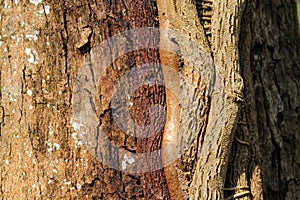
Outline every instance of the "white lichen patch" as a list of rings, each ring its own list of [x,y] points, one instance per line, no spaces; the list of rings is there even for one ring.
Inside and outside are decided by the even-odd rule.
[[[54,150],[59,150],[60,148],[60,144],[56,143],[53,143],[53,145],[50,141],[46,141],[46,143],[49,148],[48,147],[48,152],[52,152]]]
[[[77,137],[77,133],[73,132],[72,135],[73,139],[76,139]]]
[[[77,183],[76,186],[77,189],[81,189],[81,184]]]
[[[28,156],[30,159],[32,156],[32,151],[25,150],[25,152]],[[24,145],[25,147],[25,142]]]
[[[49,91],[43,88],[42,87],[42,91],[47,94],[49,93]]]
[[[60,145],[58,143],[54,143],[53,145],[57,151],[58,150],[60,149]]]
[[[9,101],[12,102],[16,102],[17,100],[14,96],[10,95],[9,96]]]
[[[29,54],[30,56],[31,50],[30,48],[26,48],[25,51],[25,52],[28,56]]]
[[[4,8],[6,9],[11,7],[6,3],[8,2],[4,1]]]
[[[50,14],[50,6],[46,5],[45,7],[44,5],[45,13],[46,15]]]
[[[76,122],[74,122],[73,121],[72,126],[75,131],[81,130],[80,129],[83,125],[84,124],[80,124]]]
[[[26,93],[27,93],[28,96],[32,96],[33,93],[32,90],[28,89]]]
[[[71,185],[71,181],[67,181],[66,180],[65,185]]]
[[[27,62],[33,64],[35,63],[35,59],[33,54],[28,55],[31,57],[27,59]]]
[[[124,161],[122,161],[121,165],[123,170],[126,170],[127,166],[127,163]]]
[[[126,153],[124,156],[125,161],[130,164],[133,164],[135,162],[134,158],[133,158],[129,156],[128,157]]]
[[[34,4],[36,6],[43,1],[41,0],[30,0],[30,3]]]
[[[130,165],[134,163],[135,162],[134,158],[133,158],[129,156],[126,155],[128,154],[124,154],[124,159],[121,164],[122,169],[125,170],[126,170],[128,163]]]
[[[33,52],[30,48],[26,48],[25,51],[26,54],[29,55],[29,59],[28,57],[27,62],[33,64],[37,64],[38,62],[38,57],[37,52],[33,50]]]
[[[52,146],[51,148],[50,146],[47,150],[48,152],[52,152],[53,150]]]
[[[50,126],[48,126],[49,130],[49,135],[53,135],[54,132],[52,127]]]
[[[38,40],[37,34],[38,36],[39,32],[38,30],[34,30],[32,34],[26,34],[25,37],[29,39],[31,42],[32,38],[34,41]]]

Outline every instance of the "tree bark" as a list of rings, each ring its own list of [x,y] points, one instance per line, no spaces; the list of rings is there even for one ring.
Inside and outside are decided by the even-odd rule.
[[[0,136],[1,158],[0,199],[211,199],[297,199],[300,195],[300,86],[300,36],[295,2],[282,0],[264,1],[201,0],[193,1],[182,0],[116,1],[50,1],[12,1],[2,0],[0,10],[0,75],[1,79]]]
[[[248,198],[245,194],[241,199],[299,199],[299,186],[297,182],[299,177],[299,107],[299,26],[297,22],[296,3],[292,1],[273,1],[261,2],[253,1],[244,3],[246,7],[242,21],[239,50],[242,74],[245,83],[244,96],[244,102],[242,106],[235,137],[227,181],[228,187],[234,187],[235,193],[248,191]]]

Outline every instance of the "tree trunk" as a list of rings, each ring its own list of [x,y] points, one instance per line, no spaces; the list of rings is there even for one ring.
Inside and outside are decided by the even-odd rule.
[[[300,133],[299,112],[299,71],[299,43],[299,27],[297,22],[296,3],[292,1],[283,1],[277,0],[263,3],[257,1],[247,2],[241,23],[240,45],[239,46],[241,69],[244,82],[244,100],[235,135],[235,142],[232,148],[231,160],[227,177],[227,187],[235,187],[235,193],[249,191],[249,197],[240,199],[299,199],[299,186],[298,181],[300,176],[299,167],[299,137]]]
[[[1,99],[0,127],[1,163],[0,199],[214,199],[298,199],[300,195],[300,55],[300,36],[295,2],[282,0],[264,1],[201,0],[193,1],[182,0],[118,1],[41,1],[37,0],[23,1],[12,1],[2,0],[1,5],[0,55]]]

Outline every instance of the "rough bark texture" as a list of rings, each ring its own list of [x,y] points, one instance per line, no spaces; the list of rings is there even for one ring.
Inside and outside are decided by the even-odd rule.
[[[296,5],[295,1],[284,1],[276,0],[263,2],[253,1],[245,1],[246,6],[242,21],[240,41],[240,60],[243,77],[245,83],[244,102],[238,124],[232,156],[228,177],[228,187],[234,187],[234,193],[247,193],[239,199],[299,199],[299,149],[300,121],[299,114],[300,93],[299,82],[300,73],[299,60],[299,28],[297,22]]]
[[[126,0],[110,1],[74,1],[70,0],[58,1],[13,1],[1,0],[0,5],[0,76],[1,80],[0,135],[0,199],[195,199],[297,199],[300,195],[300,59],[300,41],[295,2],[282,0],[263,1],[203,0],[192,1],[186,0],[130,1]],[[147,136],[157,133],[145,139],[134,137],[137,131],[135,126],[131,135],[126,134],[114,119],[114,114],[122,113],[124,104],[129,105],[129,117],[137,126],[145,127],[154,121],[154,128],[166,121],[160,114],[170,107],[170,96],[162,85],[145,83],[132,94],[130,89],[141,84],[139,80],[146,77],[154,82],[169,81],[168,73],[161,68],[160,63],[174,65],[177,71],[192,84],[190,90],[182,93],[178,130],[176,131],[179,148],[174,150],[174,154],[186,152],[167,168],[144,173],[118,171],[99,161],[100,157],[110,164],[115,163],[114,168],[123,168],[122,159],[128,158],[121,150],[136,153],[148,153],[164,147],[164,130],[150,129]],[[164,38],[159,34],[138,36],[146,40],[149,46],[165,42],[173,48],[176,55],[153,48],[134,50],[121,56],[107,66],[100,80],[92,65],[103,63],[103,59],[113,60],[122,47],[107,46],[107,54],[99,54],[92,50],[108,38],[127,30],[143,27],[159,27],[174,29],[190,37],[204,53],[198,55],[200,59],[206,56],[203,66],[195,66],[198,56],[192,63],[189,56],[196,52],[184,39],[168,37]],[[104,141],[98,131],[91,135],[93,143],[89,145],[81,138],[80,133],[84,128],[74,122],[74,102],[78,103],[73,94],[80,94],[86,106],[93,109],[97,118],[93,121],[111,142]],[[83,81],[88,81],[87,76],[77,77],[83,65],[91,66],[85,74],[94,74],[91,87],[97,89],[94,95],[89,88],[76,87]],[[168,154],[158,155],[155,160],[145,159],[136,166],[141,170],[152,163],[163,164],[168,158]],[[122,85],[119,81],[129,70],[140,67],[136,77]],[[115,104],[110,103],[116,88],[124,92],[115,98]],[[152,113],[149,109],[154,105],[160,105],[159,112]],[[207,70],[207,74],[198,73],[204,66]],[[141,64],[151,64],[144,72]],[[184,105],[190,105],[191,110],[184,110]],[[188,116],[198,119],[190,123]],[[89,99],[95,97],[95,104]],[[185,85],[180,83],[178,89]],[[167,61],[174,58],[174,62]],[[125,167],[130,168],[128,162]]]
[[[156,1],[128,1],[110,2],[92,1],[88,2],[60,1],[44,2],[34,1],[30,2],[4,1],[1,5],[2,35],[2,43],[1,47],[4,51],[1,65],[2,110],[3,115],[1,135],[1,198],[6,199],[51,199],[86,198],[111,199],[144,198],[148,199],[163,198],[168,198],[168,192],[162,170],[141,174],[133,174],[123,173],[103,165],[82,144],[76,125],[72,124],[71,111],[72,88],[78,71],[83,64],[90,50],[105,39],[123,31],[140,27],[158,27]],[[115,81],[130,68],[145,63],[154,63],[153,72],[162,79],[162,75],[159,71],[158,52],[150,49],[127,53],[108,68],[106,80],[99,80],[99,92],[110,90],[109,80]],[[152,141],[140,140],[125,136],[110,123],[109,116],[110,112],[98,105],[96,109],[100,117],[100,125],[109,132],[109,137],[117,147],[130,149],[139,152],[150,151],[160,147],[162,131]],[[149,113],[143,111],[153,104],[160,104],[164,107],[164,89],[155,86],[146,88],[141,88],[132,96],[135,105],[134,117],[137,123],[141,126],[148,122]],[[108,147],[110,151],[117,153],[117,148]],[[144,101],[146,93],[151,101]],[[153,35],[152,40],[160,40]],[[8,178],[14,173],[13,179]]]
[[[201,6],[208,9],[199,12],[203,24],[206,20],[206,34],[210,36],[210,42],[211,50],[215,66],[217,78],[214,87],[214,92],[211,101],[207,127],[200,151],[199,156],[199,160],[196,167],[196,172],[193,177],[192,188],[190,192],[191,199],[224,199],[223,191],[229,155],[233,138],[233,131],[236,125],[236,120],[240,103],[242,98],[241,94],[243,87],[243,82],[240,74],[240,70],[238,48],[241,15],[243,12],[243,1],[228,1],[202,1],[206,4]],[[211,15],[204,13],[212,9]]]

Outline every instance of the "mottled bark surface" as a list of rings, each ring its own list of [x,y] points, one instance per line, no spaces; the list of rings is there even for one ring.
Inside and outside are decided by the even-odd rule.
[[[296,6],[294,1],[277,0],[260,2],[256,1],[207,0],[195,1],[130,1],[126,0],[114,1],[37,1],[13,1],[1,0],[0,5],[0,75],[1,79],[0,136],[0,199],[174,199],[174,186],[180,185],[177,192],[185,199],[297,199],[300,195],[300,89],[299,27],[296,20]],[[144,173],[134,173],[136,169],[129,170],[131,161],[122,165],[123,158],[130,159],[122,150],[138,154],[152,152],[162,147],[163,130],[149,129],[145,138],[133,137],[138,133],[136,126],[130,128],[132,136],[126,133],[114,118],[114,114],[121,114],[128,104],[129,115],[122,120],[131,120],[140,127],[146,127],[153,122],[155,127],[165,123],[164,113],[168,99],[164,86],[150,82],[160,83],[169,78],[158,63],[171,64],[163,52],[153,48],[136,49],[121,56],[117,55],[122,46],[107,46],[107,54],[97,54],[96,47],[107,39],[121,32],[142,27],[161,27],[160,20],[164,20],[166,27],[185,34],[201,47],[206,57],[203,67],[213,71],[211,80],[199,75],[199,69],[188,57],[197,51],[176,38],[170,38],[176,54],[171,56],[179,64],[178,71],[193,85],[187,93],[182,92],[181,106],[190,105],[190,110],[180,110],[187,115],[180,116],[181,125],[178,131],[178,144],[190,144],[187,149],[182,145],[180,151],[188,150],[165,170],[160,169]],[[95,113],[97,131],[90,135],[92,144],[88,145],[81,136],[82,125],[74,122],[74,103],[79,99],[73,95],[79,95]],[[90,95],[90,89],[77,87],[82,81],[89,81],[86,76],[77,76],[83,66],[89,66],[87,74],[98,75],[91,66],[103,64],[106,59],[115,61],[107,66],[101,77],[93,79],[91,88],[97,88],[95,94]],[[162,165],[164,162],[160,154],[153,160],[145,159],[136,166],[140,171],[147,166]],[[138,36],[150,46],[161,42],[160,34]],[[141,69],[128,83],[120,82],[121,78],[134,68]],[[148,81],[131,94],[131,89],[141,84],[139,80],[146,77]],[[165,3],[166,7],[159,17],[157,3]],[[154,105],[160,105],[159,112],[148,110]],[[123,46],[131,46],[131,41],[124,38]],[[105,135],[110,142],[104,141],[99,129]],[[118,88],[122,95],[113,96]],[[146,71],[141,64],[149,64]],[[169,187],[169,181],[178,181]],[[89,101],[91,96],[95,97],[95,102]],[[188,121],[191,115],[196,121]],[[218,76],[214,81],[214,72]],[[115,168],[128,169],[121,171]],[[170,174],[176,177],[170,179]],[[212,91],[212,84],[216,89]]]
[[[72,112],[71,107],[72,89],[76,75],[85,60],[89,59],[88,53],[94,47],[105,39],[123,31],[140,27],[158,27],[156,1],[129,1],[109,2],[93,1],[87,2],[59,1],[45,2],[33,1],[29,2],[5,1],[1,4],[1,20],[2,24],[1,43],[1,67],[2,108],[1,141],[1,198],[6,199],[57,199],[82,198],[115,199],[142,198],[150,199],[161,198],[168,198],[168,192],[162,170],[141,174],[134,174],[124,173],[103,165],[86,148],[78,135],[77,125],[72,124]],[[99,93],[112,89],[109,81],[116,82],[128,69],[144,64],[152,64],[154,74],[158,80],[163,79],[158,64],[158,51],[150,49],[127,53],[107,67],[107,74],[99,82]],[[126,148],[132,151],[145,152],[160,148],[162,131],[151,140],[137,139],[125,135],[113,125],[109,119],[110,111],[103,108],[102,104],[96,103],[96,109],[100,117],[100,124],[116,147],[108,147],[108,151],[117,153],[118,148]],[[155,103],[164,106],[164,88],[155,86],[140,88],[132,97],[135,110],[132,110],[132,116],[138,125],[143,126],[149,123],[149,114],[146,110]],[[159,36],[151,36],[151,39],[159,41]],[[108,55],[100,55],[99,59],[104,58]],[[136,84],[133,79],[130,84]],[[150,37],[146,35],[138,37]],[[101,96],[98,100],[102,101]]]
[[[300,98],[299,79],[300,75],[299,56],[300,45],[295,1],[283,1],[277,0],[261,2],[255,1],[245,3],[246,8],[242,18],[239,50],[242,75],[245,83],[244,100],[236,132],[227,179],[228,188],[236,187],[227,194],[242,194],[239,199],[299,199],[300,190],[299,183],[300,172],[299,157],[299,147],[300,123],[299,112]]]

